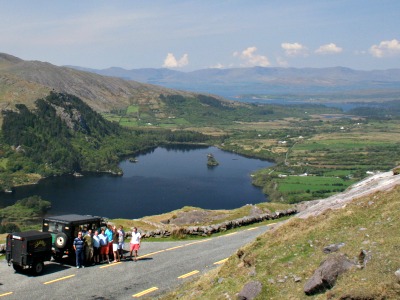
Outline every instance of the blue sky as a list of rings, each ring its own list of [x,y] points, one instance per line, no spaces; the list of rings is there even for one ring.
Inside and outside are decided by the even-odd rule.
[[[325,67],[342,66],[362,70],[400,68],[400,0],[394,0],[248,0],[218,0],[176,1],[128,0],[124,1],[80,0],[59,1],[49,0],[0,0],[0,51],[28,60],[46,61],[56,65],[72,65],[100,69],[115,66],[128,69],[164,67],[184,71],[215,67],[222,68],[259,66],[280,67]]]

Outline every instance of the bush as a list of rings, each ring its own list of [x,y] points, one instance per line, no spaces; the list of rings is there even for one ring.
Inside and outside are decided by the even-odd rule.
[[[19,227],[16,224],[12,223],[7,223],[3,225],[0,225],[0,233],[8,233],[17,232],[21,231]]]

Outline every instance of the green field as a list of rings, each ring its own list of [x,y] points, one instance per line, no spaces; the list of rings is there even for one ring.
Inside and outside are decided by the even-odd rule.
[[[139,106],[135,105],[130,105],[127,109],[126,113],[129,115],[130,114],[137,114],[139,111]]]
[[[121,126],[128,127],[137,127],[138,125],[138,121],[136,119],[132,118],[127,118],[123,117],[125,118],[121,118],[119,123]]]
[[[282,178],[276,181],[279,183],[279,191],[289,193],[303,191],[317,191],[323,189],[343,189],[348,187],[352,182],[347,180],[347,181],[340,178],[334,177],[312,176],[287,176],[289,177]]]

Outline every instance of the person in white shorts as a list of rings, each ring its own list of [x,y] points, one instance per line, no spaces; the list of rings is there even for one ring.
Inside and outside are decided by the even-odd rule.
[[[138,232],[136,227],[134,227],[132,233],[132,237],[130,243],[130,256],[132,260],[132,252],[133,254],[133,251],[135,256],[134,261],[137,261],[138,253],[140,246],[141,238],[141,234]]]

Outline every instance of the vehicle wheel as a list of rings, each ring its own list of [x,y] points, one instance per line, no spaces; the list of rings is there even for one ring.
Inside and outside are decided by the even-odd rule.
[[[43,262],[34,262],[32,268],[32,270],[35,275],[39,275],[43,272],[44,266]]]
[[[16,272],[21,272],[23,269],[23,267],[19,265],[15,264],[13,264],[13,267]]]
[[[66,235],[63,233],[58,233],[55,238],[55,246],[60,249],[61,249],[65,247],[67,243],[67,239],[68,239]]]

